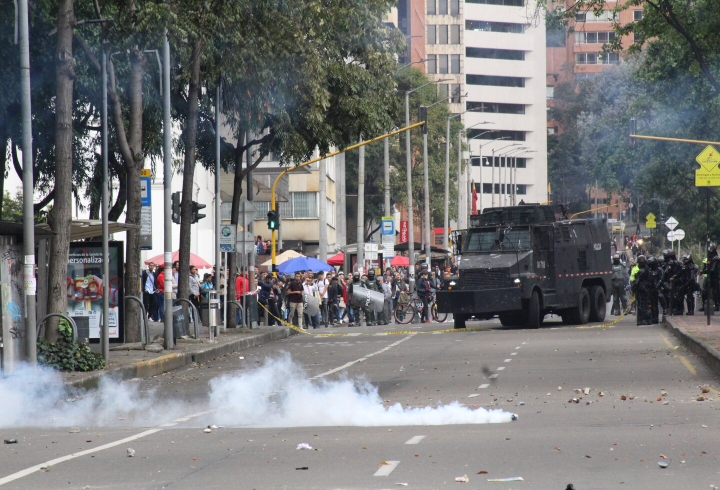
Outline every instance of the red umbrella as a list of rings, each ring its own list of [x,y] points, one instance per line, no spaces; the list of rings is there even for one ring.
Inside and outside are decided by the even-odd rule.
[[[395,256],[391,261],[391,265],[394,266],[398,267],[405,266],[409,266],[409,258],[404,256]]]
[[[193,265],[201,269],[207,269],[212,268],[212,264],[211,264],[196,254],[190,253],[190,265]],[[158,265],[164,265],[164,254],[161,254],[154,257],[148,259],[143,262],[147,265],[152,262]],[[179,249],[172,253],[172,262],[179,261]]]
[[[344,264],[344,253],[341,252],[327,259],[327,264],[334,266],[343,266]]]

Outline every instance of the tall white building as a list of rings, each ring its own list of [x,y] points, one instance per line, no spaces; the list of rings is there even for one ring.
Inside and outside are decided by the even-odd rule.
[[[547,198],[546,50],[544,17],[534,21],[535,0],[464,0],[465,92],[466,92],[464,121],[472,157],[471,178],[478,192],[478,208],[516,204],[523,200],[527,202],[546,202]]]

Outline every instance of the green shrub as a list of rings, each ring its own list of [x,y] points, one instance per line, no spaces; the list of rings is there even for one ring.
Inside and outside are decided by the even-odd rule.
[[[55,342],[50,342],[43,338],[39,339],[37,345],[37,357],[39,363],[61,371],[89,371],[105,368],[105,360],[101,354],[92,352],[88,346],[82,341],[73,341],[72,336],[72,327],[65,319],[61,319],[59,323],[59,328],[60,338]]]

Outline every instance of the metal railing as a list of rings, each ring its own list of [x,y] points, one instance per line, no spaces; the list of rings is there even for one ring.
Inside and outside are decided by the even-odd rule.
[[[152,341],[150,337],[149,325],[147,317],[147,313],[145,309],[144,305],[141,299],[135,296],[127,295],[129,296],[125,296],[125,302],[129,299],[133,300],[139,304],[141,309],[144,327],[141,331],[141,344],[144,346],[150,345]]]
[[[74,320],[70,316],[60,313],[50,313],[45,316],[37,323],[36,330],[36,338],[41,338],[42,326],[46,320],[52,317],[59,317],[65,319],[70,325],[72,330],[72,334],[73,342],[77,341],[77,337],[78,329],[76,324]]]
[[[175,299],[173,305],[177,305],[179,303],[187,303],[192,310],[193,317],[194,323],[195,339],[200,339],[199,318],[199,312],[195,306],[190,300],[182,298],[177,298],[179,299]],[[211,334],[212,338],[212,332]]]

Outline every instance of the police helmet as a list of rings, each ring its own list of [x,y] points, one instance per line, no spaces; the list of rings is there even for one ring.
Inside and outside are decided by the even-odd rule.
[[[677,259],[676,254],[674,250],[670,250],[668,255],[670,259],[675,260]]]
[[[426,270],[428,269],[428,267],[427,263],[423,263],[421,266],[421,269]]]
[[[645,256],[645,255],[640,254],[642,255],[638,255],[637,259],[637,263],[638,267],[645,267],[647,260]]]
[[[663,249],[662,252],[662,256],[664,257],[668,256],[669,252],[669,250],[667,249]]]
[[[360,277],[360,273],[358,271],[354,271],[356,272],[353,272],[353,277],[354,281],[355,279],[359,279]]]
[[[684,255],[683,253],[682,260],[683,262],[690,261],[692,260],[691,255],[692,254],[686,253]]]
[[[620,256],[619,253],[615,253],[612,258],[613,260],[613,261],[617,262],[620,260]]]
[[[375,277],[375,270],[371,268],[371,269],[368,270],[367,275],[369,279],[374,279]]]
[[[713,252],[717,250],[717,245],[713,243],[709,243],[708,246],[708,252]]]
[[[652,256],[651,256],[647,258],[647,265],[652,268],[657,268],[658,266],[658,261],[656,257]]]

